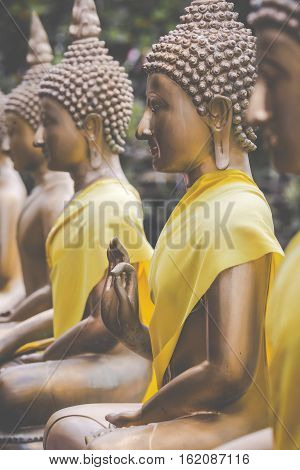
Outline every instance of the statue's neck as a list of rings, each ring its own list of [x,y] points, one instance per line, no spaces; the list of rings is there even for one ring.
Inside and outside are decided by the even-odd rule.
[[[47,176],[50,172],[47,166],[47,165],[48,164],[43,162],[40,166],[38,166],[35,170],[31,172],[31,174],[34,180],[35,184],[35,186],[42,186],[45,181],[47,177]]]
[[[233,169],[242,171],[252,178],[252,173],[250,165],[248,153],[236,147],[231,149],[230,157],[230,161],[228,169]]]
[[[120,163],[119,156],[117,155],[113,155],[111,156],[102,158],[100,166],[96,169],[92,168],[89,162],[83,162],[79,165],[76,166],[70,174],[74,182],[75,193],[79,192],[85,188],[90,184],[98,180],[105,179],[115,179],[124,182],[128,182]]]
[[[8,157],[5,155],[0,153],[0,177],[4,177],[5,178],[7,174],[9,174],[13,172],[13,166],[12,162],[9,157]]]
[[[248,154],[244,151],[232,141],[230,145],[229,158],[229,164],[228,169],[232,169],[239,170],[245,172],[248,176],[252,177],[252,174]],[[192,170],[185,175],[186,183],[188,187],[192,186],[194,182],[202,176],[206,174],[212,173],[218,171],[214,155],[206,155],[202,160],[200,164]]]
[[[6,167],[10,166],[10,161],[9,157],[8,157],[5,155],[1,153],[0,154],[0,166],[3,167],[8,166]]]

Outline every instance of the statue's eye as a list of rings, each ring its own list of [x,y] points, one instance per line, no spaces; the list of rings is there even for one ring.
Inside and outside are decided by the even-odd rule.
[[[156,100],[152,99],[151,101],[150,99],[149,106],[150,108],[153,113],[157,113],[160,109],[161,108],[160,103]]]
[[[158,112],[160,108],[159,104],[156,104],[152,106],[152,110],[154,113]]]
[[[50,117],[44,114],[41,119],[42,123],[45,128],[49,126],[51,123],[51,119],[49,118]]]

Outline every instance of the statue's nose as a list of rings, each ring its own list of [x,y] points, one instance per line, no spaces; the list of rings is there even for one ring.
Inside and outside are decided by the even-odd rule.
[[[147,112],[145,112],[137,128],[136,133],[136,138],[139,140],[147,140],[150,136],[154,135],[153,134],[150,127],[150,117]]]
[[[8,135],[6,133],[2,141],[1,149],[4,154],[8,156],[10,155],[10,140]]]
[[[265,83],[260,79],[256,84],[252,95],[247,113],[247,120],[252,127],[257,127],[260,125],[264,124],[270,120],[271,116],[271,112],[267,108],[267,91]]]
[[[34,139],[33,146],[37,148],[42,148],[44,145],[44,129],[42,125],[40,125],[35,134]]]

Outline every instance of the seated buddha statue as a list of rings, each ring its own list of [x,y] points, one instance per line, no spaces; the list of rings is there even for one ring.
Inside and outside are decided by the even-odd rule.
[[[247,432],[263,429],[268,422],[268,387],[264,324],[269,292],[283,252],[275,237],[271,211],[263,194],[253,181],[247,153],[255,149],[255,133],[245,120],[245,114],[256,77],[254,36],[237,19],[232,3],[216,0],[212,1],[194,0],[176,29],[160,39],[148,56],[145,66],[148,76],[146,109],[137,130],[137,138],[149,141],[154,169],[161,172],[184,174],[187,185],[186,193],[174,210],[160,235],[152,260],[150,271],[151,296],[155,306],[149,327],[139,321],[138,287],[135,270],[131,263],[123,262],[108,270],[101,308],[103,322],[116,338],[133,351],[152,361],[154,370],[152,384],[142,404],[96,404],[74,407],[54,413],[47,424],[44,443],[46,449],[178,449],[212,449],[229,439],[233,439]]]
[[[43,312],[15,327],[15,339],[9,342],[2,339],[0,346],[0,357],[3,361],[26,342],[54,335],[54,342],[44,351],[16,357],[13,363],[3,365],[0,376],[0,429],[8,432],[21,426],[38,426],[44,424],[54,411],[76,404],[125,400],[131,402],[141,401],[151,376],[151,363],[128,349],[112,336],[103,324],[100,312],[102,294],[106,271],[121,262],[129,262],[129,255],[137,270],[140,299],[140,319],[148,326],[153,307],[150,298],[147,275],[153,251],[144,234],[142,205],[139,195],[127,180],[121,167],[119,155],[124,151],[126,132],[130,120],[133,102],[132,86],[123,67],[109,55],[104,42],[99,40],[100,22],[93,0],[75,0],[73,12],[73,21],[70,29],[73,39],[61,63],[47,72],[40,86],[42,122],[35,136],[35,144],[46,152],[49,169],[70,172],[75,186],[75,196],[55,223],[47,239],[46,250],[50,274],[54,311],[52,319]],[[110,259],[107,258],[107,248],[111,239],[118,237],[130,255],[115,242],[111,244]]]
[[[34,314],[52,307],[52,303],[45,247],[46,239],[51,228],[58,215],[63,211],[65,203],[69,201],[73,193],[73,184],[70,177],[67,173],[56,173],[49,170],[45,156],[42,150],[34,145],[34,136],[40,121],[40,110],[38,92],[40,82],[45,73],[50,66],[53,56],[47,35],[36,13],[32,14],[29,50],[27,61],[29,68],[20,85],[9,94],[5,108],[6,112],[7,138],[5,142],[5,150],[12,160],[16,170],[22,173],[30,173],[35,183],[33,190],[26,201],[18,221],[17,239],[26,293],[23,299],[16,299],[9,309],[5,309],[0,302],[1,322],[19,322]],[[2,331],[6,325],[0,325]]]
[[[281,173],[300,174],[300,91],[299,87],[300,73],[300,7],[296,0],[286,2],[263,0],[259,9],[251,14],[249,20],[254,27],[258,38],[258,55],[259,71],[258,80],[251,99],[248,114],[248,120],[253,125],[261,125],[264,136],[264,140],[269,148],[276,169]],[[299,390],[300,378],[299,365],[300,343],[299,287],[300,281],[300,233],[297,233],[286,250],[286,257],[277,276],[270,302],[270,312],[267,318],[266,331],[270,351],[271,421],[271,428],[264,430],[261,434],[246,435],[233,443],[227,443],[225,448],[252,449],[300,450]]]
[[[5,96],[0,90],[0,228],[0,310],[6,310],[10,308],[15,299],[21,300],[24,294],[24,288],[20,262],[16,239],[17,223],[19,216],[25,201],[26,193],[25,187],[19,175],[13,168],[11,162],[3,150],[3,143],[5,144],[6,133],[4,109],[6,100]]]

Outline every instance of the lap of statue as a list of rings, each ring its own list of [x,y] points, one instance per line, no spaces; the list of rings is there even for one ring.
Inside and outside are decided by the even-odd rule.
[[[0,430],[10,431],[23,426],[29,426],[44,425],[52,414],[63,408],[85,403],[118,402],[124,401],[132,402],[141,401],[148,385],[151,369],[149,363],[144,359],[118,345],[108,354],[89,354],[76,356],[60,361],[51,361],[20,365],[17,361],[9,364],[8,368],[3,368],[0,373]]]
[[[243,436],[239,438],[221,445],[217,450],[273,450],[273,432],[272,428],[265,428],[265,429],[249,434]]]
[[[125,428],[116,428],[105,419],[108,414],[138,411],[142,405],[138,403],[119,404],[94,404],[78,406],[60,410],[51,417],[47,424],[44,436],[44,448],[48,450],[74,450],[78,449],[101,450],[159,450],[164,449],[168,450],[185,449],[211,449],[215,448],[235,434],[237,427],[240,433],[244,427],[246,433],[247,425],[239,414],[233,415],[224,413],[198,413],[190,416],[163,422]]]

